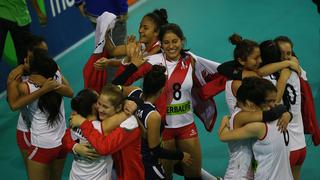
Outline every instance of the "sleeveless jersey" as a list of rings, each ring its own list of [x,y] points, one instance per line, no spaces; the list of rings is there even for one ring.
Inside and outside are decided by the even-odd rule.
[[[87,179],[94,180],[111,180],[111,174],[112,170],[113,162],[111,155],[106,156],[102,156],[97,159],[93,160],[88,159],[78,155],[74,155],[74,159],[71,167],[69,179],[72,180],[89,180]],[[80,128],[75,128],[77,129],[71,130],[71,138],[80,144],[89,144],[89,143],[85,137],[83,136]],[[104,132],[102,131],[101,122],[99,121],[92,121],[92,123],[95,129],[97,129],[100,133]]]
[[[258,164],[257,169],[255,175],[255,179],[264,180],[293,180],[289,159],[289,149],[287,145],[289,140],[289,133],[279,133],[277,126],[277,120],[266,124],[266,133],[263,139],[258,140],[254,143],[252,147],[255,158]]]
[[[237,102],[236,98],[233,94],[232,90],[232,86],[233,80],[230,80],[226,82],[225,89],[225,94],[226,100],[229,110],[230,114],[233,114],[235,110],[236,106],[236,102]]]
[[[26,113],[26,108],[21,108],[18,119],[17,128],[19,130],[25,132],[29,132],[29,129],[31,125],[31,122],[26,120],[29,118],[27,117],[23,117],[28,115],[27,111]],[[28,76],[21,76],[20,80],[22,81],[20,82],[26,82],[28,80]]]
[[[135,115],[138,119],[143,125],[145,129],[148,129],[147,125],[147,121],[149,116],[152,112],[156,112],[156,108],[152,103],[148,102],[144,102],[144,104],[136,110],[136,111]],[[146,138],[142,138],[141,150],[142,156],[143,161],[144,165],[148,165],[153,166],[159,164],[159,163],[158,159],[154,157],[149,148],[148,141]],[[134,91],[128,96],[141,97],[142,93],[142,89],[138,89]],[[165,123],[161,122],[160,133],[162,133],[164,129],[164,124]]]
[[[229,161],[227,169],[224,178],[226,180],[249,180],[253,179],[253,171],[251,167],[251,163],[253,155],[252,150],[252,146],[253,140],[251,139],[245,139],[247,140],[232,141],[228,143],[229,159]],[[232,130],[234,126],[234,116],[242,110],[238,108],[236,108],[229,121],[230,127]]]
[[[38,107],[38,99],[26,106],[28,114],[28,117],[32,118],[31,119],[31,125],[30,129],[31,135],[31,144],[38,147],[45,148],[52,148],[60,146],[62,144],[61,140],[64,134],[66,129],[65,116],[64,104],[63,99],[61,102],[59,116],[58,115],[59,120],[52,126],[50,126],[47,122],[47,121],[49,114],[45,112],[42,112]],[[25,82],[27,83],[29,88],[29,92],[31,93],[39,89],[40,87],[33,83],[29,81]],[[59,77],[60,73],[57,73],[55,78],[60,84],[59,79],[61,80],[61,77]]]
[[[31,123],[28,111],[27,105],[26,107],[20,109],[21,112],[19,114],[17,126],[17,129],[24,132],[29,132],[29,129],[31,125]],[[60,83],[62,83],[62,76],[59,70],[56,73],[56,81]],[[22,81],[20,82],[27,82],[29,76],[21,76],[20,80]]]

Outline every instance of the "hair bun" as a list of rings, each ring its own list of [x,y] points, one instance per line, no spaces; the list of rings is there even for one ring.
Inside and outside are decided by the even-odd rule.
[[[162,7],[159,11],[159,13],[164,20],[167,20],[168,16],[167,15],[167,10],[163,8]]]
[[[167,10],[163,8],[159,9],[156,9],[152,12],[159,17],[160,22],[160,26],[167,24],[168,24],[168,19],[167,21],[168,17],[167,14]]]
[[[238,34],[235,33],[233,34],[229,37],[229,42],[230,40],[231,44],[236,45],[238,45],[242,42],[243,38]]]

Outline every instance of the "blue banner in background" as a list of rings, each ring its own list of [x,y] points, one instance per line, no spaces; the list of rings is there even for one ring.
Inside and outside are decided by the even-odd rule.
[[[34,34],[42,36],[46,39],[49,47],[49,51],[50,55],[55,56],[62,52],[74,44],[93,31],[94,31],[94,27],[86,17],[82,17],[77,7],[74,6],[74,0],[43,0],[44,2],[47,18],[48,16],[48,22],[46,26],[40,26],[37,15],[34,9],[29,2],[29,10],[32,18],[31,31]]]

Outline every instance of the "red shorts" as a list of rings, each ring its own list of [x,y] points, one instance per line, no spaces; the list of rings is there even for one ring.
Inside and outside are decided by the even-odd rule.
[[[290,165],[291,167],[296,166],[301,166],[303,163],[305,159],[306,155],[306,147],[303,148],[298,150],[292,151],[290,153]]]
[[[178,128],[165,128],[163,132],[163,139],[164,141],[169,140],[175,139],[180,140],[187,139],[191,138],[198,137],[198,134],[197,129],[194,123],[189,124],[189,125]]]
[[[28,159],[31,160],[41,163],[45,164],[49,164],[55,160],[58,159],[62,159],[66,158],[67,154],[67,152],[63,147],[63,145],[60,145],[60,146],[53,148],[48,149],[32,146],[29,148],[28,153]]]
[[[20,150],[27,150],[29,149],[31,145],[30,140],[30,132],[25,132],[17,129],[16,132],[16,137],[18,146]]]

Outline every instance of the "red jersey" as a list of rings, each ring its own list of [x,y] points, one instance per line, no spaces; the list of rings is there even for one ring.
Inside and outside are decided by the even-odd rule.
[[[141,132],[139,128],[136,128],[132,130],[128,130],[124,128],[119,127],[115,129],[107,135],[105,136],[98,131],[94,127],[90,121],[85,121],[80,127],[83,135],[100,155],[107,155],[112,154],[116,169],[117,175],[117,180],[130,180],[134,179],[139,180],[145,180],[144,172],[144,168],[142,163],[141,146]]]
[[[106,84],[107,80],[107,71],[106,69],[102,70],[96,70],[94,67],[94,63],[99,59],[103,57],[108,57],[108,53],[105,51],[100,54],[92,54],[85,65],[83,69],[83,71],[84,87],[87,88],[92,89],[98,92],[99,94],[102,89],[102,87]]]

